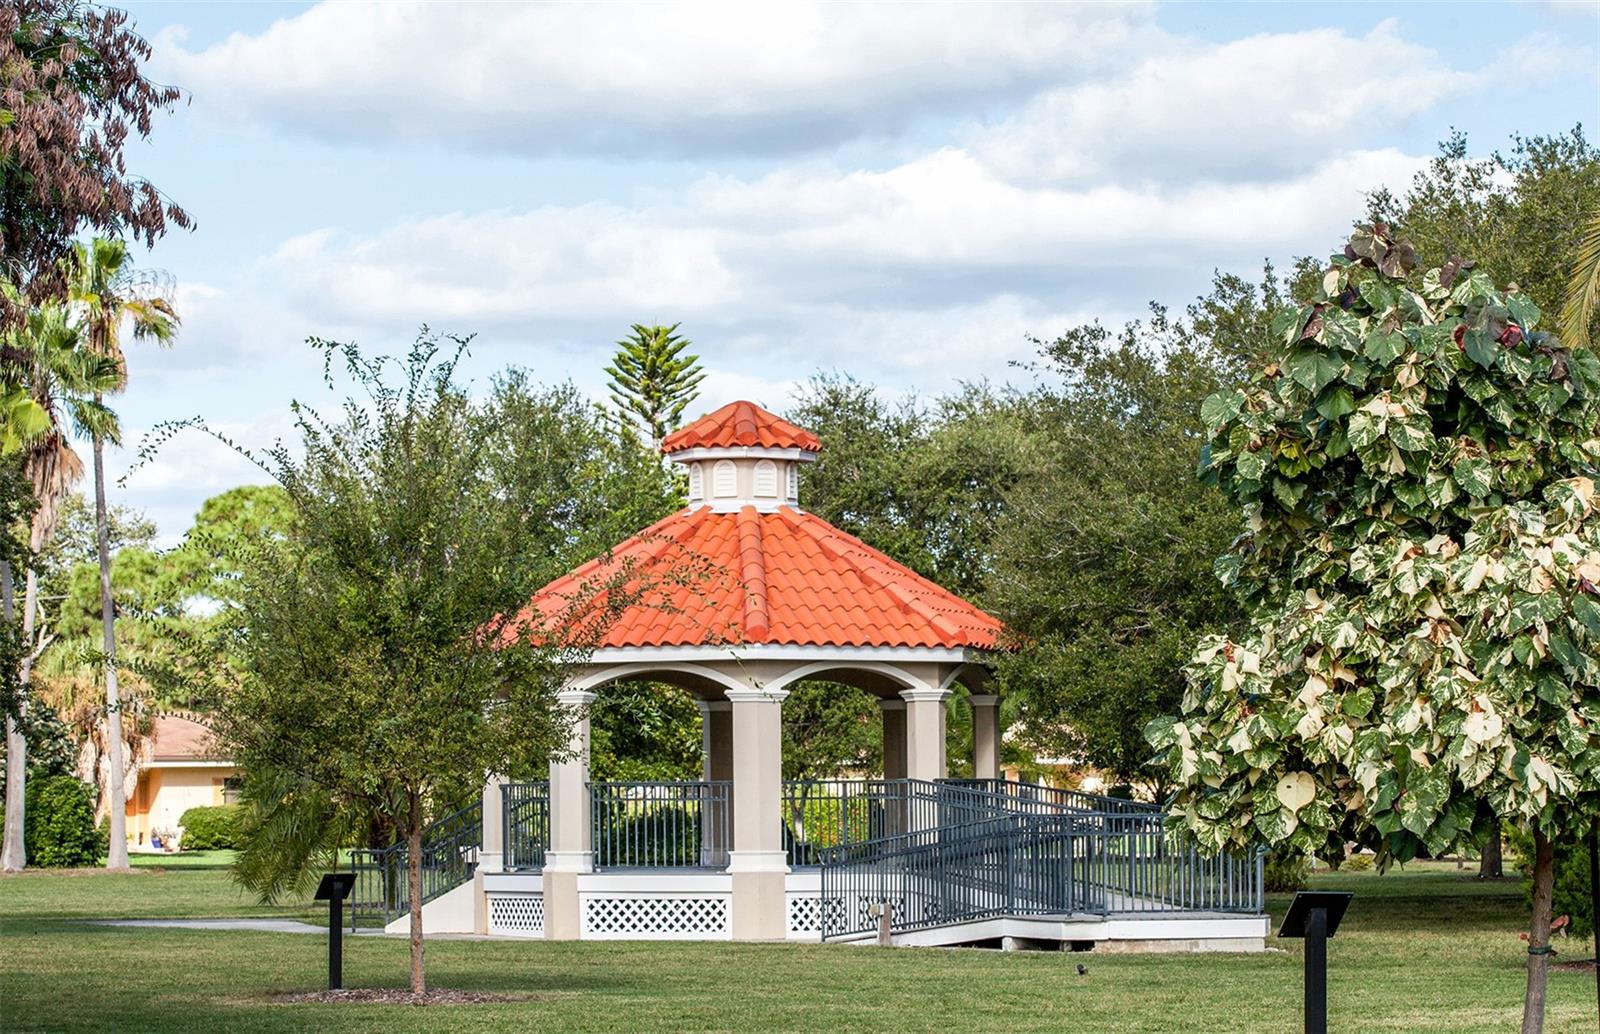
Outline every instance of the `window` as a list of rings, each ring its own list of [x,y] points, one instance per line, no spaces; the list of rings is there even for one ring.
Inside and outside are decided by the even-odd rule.
[[[777,496],[777,470],[776,465],[772,460],[762,459],[756,464],[754,470],[754,495],[763,498],[772,498]]]
[[[798,463],[791,463],[787,465],[787,497],[792,500],[797,500],[798,496]]]
[[[718,497],[731,497],[737,494],[737,474],[735,465],[730,460],[721,460],[716,463],[713,469],[713,494]]]
[[[224,804],[237,804],[242,786],[242,778],[228,777],[222,781],[222,795]]]
[[[703,471],[703,465],[699,463],[692,463],[689,468],[689,483],[688,494],[691,499],[700,499],[704,497]]]

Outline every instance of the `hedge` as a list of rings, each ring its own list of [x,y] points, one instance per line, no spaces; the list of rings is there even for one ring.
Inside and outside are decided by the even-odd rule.
[[[186,810],[178,820],[182,830],[179,842],[181,850],[208,850],[237,848],[239,838],[239,805],[197,806]]]
[[[30,865],[48,868],[90,867],[101,863],[105,849],[94,820],[94,792],[91,786],[71,776],[51,776],[31,779],[27,782],[24,831],[26,853]]]

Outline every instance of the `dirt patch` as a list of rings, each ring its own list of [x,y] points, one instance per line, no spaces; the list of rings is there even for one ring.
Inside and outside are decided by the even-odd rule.
[[[325,1004],[348,1003],[359,1004],[410,1005],[454,1005],[508,1003],[521,1003],[548,1000],[555,996],[526,993],[504,993],[447,989],[430,989],[420,996],[414,996],[408,988],[358,988],[352,989],[273,995],[271,1001],[282,1004],[310,1003]]]
[[[1552,964],[1551,969],[1561,972],[1591,972],[1595,970],[1595,959],[1590,959],[1577,960],[1557,962]]]

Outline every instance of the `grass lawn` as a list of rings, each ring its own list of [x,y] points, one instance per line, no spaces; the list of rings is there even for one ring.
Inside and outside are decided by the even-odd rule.
[[[82,924],[82,916],[308,915],[305,902],[265,908],[237,894],[220,868],[173,866],[126,875],[29,873],[0,879],[0,1027],[7,1031],[275,1031],[331,1029],[393,1033],[500,1029],[654,1031],[708,1030],[1265,1032],[1299,1030],[1300,960],[1296,941],[1263,955],[1129,956],[827,946],[441,940],[428,945],[429,976],[435,986],[526,993],[529,1002],[428,1007],[274,1004],[269,995],[316,989],[325,977],[325,942],[321,937],[263,933],[105,928]],[[1330,951],[1330,1022],[1339,1031],[1506,1031],[1517,1024],[1523,987],[1522,896],[1516,881],[1482,884],[1446,865],[1413,865],[1403,872],[1320,875],[1318,887],[1356,891],[1357,899]],[[406,945],[399,939],[361,938],[346,943],[346,986],[398,986],[404,984]],[[1592,1031],[1595,1021],[1595,986],[1592,974],[1552,973],[1549,1031]],[[1561,957],[1587,958],[1583,944],[1570,941]]]

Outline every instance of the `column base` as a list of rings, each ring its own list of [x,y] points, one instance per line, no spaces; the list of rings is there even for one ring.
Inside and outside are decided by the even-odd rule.
[[[738,871],[730,869],[732,888],[732,907],[731,938],[737,941],[781,941],[787,938],[787,913],[786,872],[777,870]]]
[[[546,869],[542,873],[544,917],[544,939],[549,940],[576,940],[581,938],[582,920],[578,889],[579,871]]]
[[[780,851],[744,851],[734,850],[727,853],[728,862],[726,869],[729,873],[774,873],[786,874],[790,871],[786,852]]]

